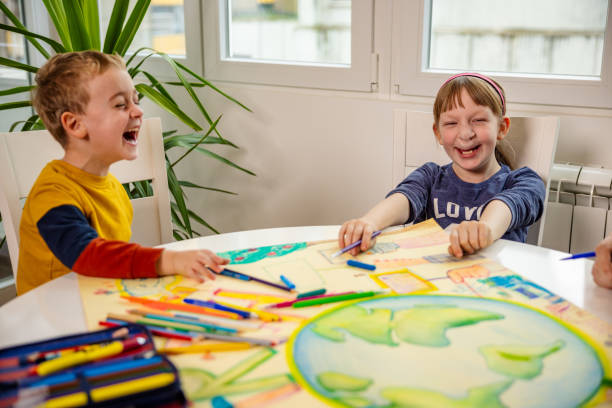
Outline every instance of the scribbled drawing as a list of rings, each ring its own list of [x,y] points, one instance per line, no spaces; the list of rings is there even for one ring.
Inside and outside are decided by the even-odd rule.
[[[400,247],[399,245],[393,242],[379,242],[377,241],[374,246],[366,251],[365,253],[369,255],[378,254],[384,254],[393,252],[399,249]]]
[[[334,254],[338,252],[338,248],[323,248],[316,251],[331,265],[342,265],[346,263],[346,256],[341,256],[333,257]]]
[[[183,281],[183,277],[179,275],[169,276],[152,279],[119,279],[115,280],[116,287],[120,295],[154,298],[157,300],[179,300],[188,296],[198,290],[193,287],[181,286]]]
[[[412,273],[406,269],[399,270],[379,273],[370,275],[371,278],[384,288],[390,288],[395,294],[419,293],[437,290],[436,286],[431,283]]]
[[[264,348],[248,357],[224,372],[216,376],[210,372],[199,368],[189,367],[180,367],[179,372],[184,390],[189,400],[194,401],[199,401],[206,400],[219,395],[225,396],[235,394],[243,394],[279,388],[294,383],[290,374],[280,374],[267,376],[254,379],[239,381],[238,380],[262,364],[277,352],[270,348]]]
[[[373,262],[377,267],[378,269],[387,270],[395,270],[406,267],[411,266],[423,264],[428,263],[422,258],[403,258],[381,259],[376,258]]]
[[[583,334],[541,311],[503,300],[445,295],[405,295],[381,297],[337,307],[323,312],[295,333],[288,344],[288,359],[292,374],[305,389],[338,406],[355,407],[423,406],[492,407],[574,407],[593,402],[612,381],[604,376],[605,355]]]
[[[447,244],[449,241],[448,235],[444,230],[423,236],[417,236],[404,239],[396,242],[401,248],[406,249],[411,249],[427,247],[438,245]]]
[[[307,242],[299,242],[301,243],[296,243],[277,245],[268,246],[223,252],[218,253],[219,256],[229,259],[231,264],[246,264],[256,262],[266,258],[281,257],[296,251],[302,250],[307,247]]]
[[[437,254],[424,256],[423,255],[423,259],[431,263],[437,263],[435,264],[444,263],[449,263],[464,262],[467,260],[471,260],[484,259],[484,256],[478,254],[474,254],[468,255],[462,258],[457,258],[446,253]]]
[[[559,303],[563,301],[563,299],[543,287],[532,282],[524,279],[518,275],[512,274],[513,275],[497,276],[492,276],[478,281],[492,288],[496,288],[499,287],[511,290],[522,295],[528,299],[532,299],[541,298],[549,300],[555,303]]]
[[[452,282],[457,284],[464,283],[467,278],[481,278],[488,277],[490,272],[485,266],[480,264],[476,264],[465,267],[450,269],[447,271],[447,275]]]

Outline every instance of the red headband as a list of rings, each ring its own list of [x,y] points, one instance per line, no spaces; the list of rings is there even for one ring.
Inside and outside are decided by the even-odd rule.
[[[505,101],[503,93],[497,84],[491,79],[481,74],[476,73],[472,73],[466,72],[468,73],[460,73],[452,76],[445,81],[442,85],[443,87],[447,83],[458,77],[466,76],[470,76],[482,79],[494,88],[494,89],[498,94],[500,98],[502,106],[502,115],[505,115],[505,111],[506,109],[505,105]]]

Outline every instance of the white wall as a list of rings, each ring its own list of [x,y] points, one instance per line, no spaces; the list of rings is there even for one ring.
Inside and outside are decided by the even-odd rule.
[[[195,182],[239,192],[239,196],[230,196],[218,193],[195,191],[190,193],[190,206],[222,232],[284,226],[339,224],[351,217],[359,216],[384,196],[391,187],[392,167],[392,112],[397,107],[431,110],[432,98],[413,98],[315,90],[221,83],[216,83],[219,87],[251,108],[252,114],[219,97],[206,92],[204,99],[213,116],[223,113],[219,128],[224,135],[242,148],[238,151],[224,147],[214,150],[258,174],[255,178],[198,155],[192,155],[178,166],[179,175]],[[612,169],[612,110],[509,104],[509,115],[561,115],[561,131],[556,162],[598,163]],[[145,104],[145,116],[160,115],[158,108]],[[166,115],[162,115],[165,130],[177,127]],[[183,108],[187,109],[188,102],[184,100]]]

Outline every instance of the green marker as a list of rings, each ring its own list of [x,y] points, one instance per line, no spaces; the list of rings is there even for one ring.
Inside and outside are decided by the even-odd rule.
[[[319,305],[329,303],[349,300],[367,297],[372,297],[382,292],[376,291],[368,291],[366,292],[362,292],[346,294],[335,296],[325,297],[306,300],[300,301],[293,303],[292,307],[295,308],[305,307]]]
[[[296,298],[299,299],[313,296],[322,295],[326,293],[326,289],[324,288],[320,288],[322,289],[318,289],[307,292],[302,293],[298,294]]]

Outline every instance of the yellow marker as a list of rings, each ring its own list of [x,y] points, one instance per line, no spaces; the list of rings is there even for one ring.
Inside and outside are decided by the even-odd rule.
[[[150,376],[120,383],[96,388],[91,391],[91,399],[95,402],[104,401],[128,395],[163,387],[170,384],[175,381],[175,375],[172,373],[161,373]],[[64,396],[51,399],[45,402],[42,406],[46,408],[50,408],[71,407],[85,405],[87,402],[87,395],[84,391]]]
[[[54,359],[43,362],[36,366],[35,372],[40,376],[44,376],[66,368],[97,360],[119,354],[125,350],[134,348],[145,344],[147,340],[141,336],[137,336],[123,341],[115,341],[105,346],[88,350],[84,350],[64,355]]]
[[[189,346],[165,348],[162,348],[158,351],[165,354],[178,354],[197,353],[214,352],[227,351],[242,350],[250,348],[254,345],[244,342],[236,342],[234,343],[220,343],[198,344],[189,345]]]

